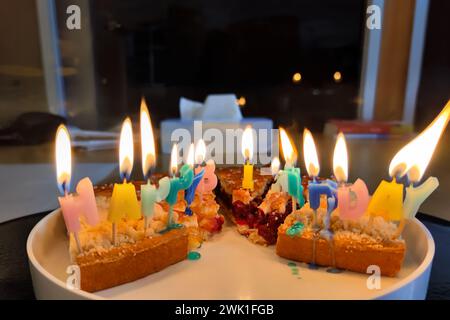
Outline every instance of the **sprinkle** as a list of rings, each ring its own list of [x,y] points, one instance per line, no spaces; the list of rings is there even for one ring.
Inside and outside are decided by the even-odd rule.
[[[190,252],[189,252],[187,257],[189,261],[190,260],[199,260],[201,258],[201,254],[198,252],[192,251]]]
[[[297,221],[291,227],[290,226],[286,232],[286,234],[292,237],[296,235],[297,235],[301,234],[304,228],[304,224],[298,221]]]

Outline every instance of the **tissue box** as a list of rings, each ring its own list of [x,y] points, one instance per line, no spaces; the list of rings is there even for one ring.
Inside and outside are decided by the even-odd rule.
[[[245,129],[245,127],[249,125],[257,131],[260,130],[265,130],[267,135],[267,143],[258,143],[258,153],[262,152],[266,153],[271,150],[272,144],[272,131],[273,123],[271,119],[265,118],[243,118],[242,120],[236,121],[224,121],[208,120],[208,121],[172,119],[163,120],[161,123],[160,139],[161,147],[163,153],[170,153],[173,142],[178,142],[177,135],[174,136],[175,140],[172,142],[172,133],[178,129],[184,129],[190,132],[191,142],[200,138],[207,140],[210,138],[203,135],[209,129],[216,129],[220,131],[225,142],[226,133],[226,129]],[[237,146],[237,150],[240,151],[240,146]],[[233,150],[236,151],[236,146]],[[225,152],[229,152],[226,149]]]

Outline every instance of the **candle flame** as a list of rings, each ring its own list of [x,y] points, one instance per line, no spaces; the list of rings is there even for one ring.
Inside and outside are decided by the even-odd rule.
[[[430,161],[438,142],[448,123],[450,118],[450,99],[444,108],[438,116],[432,121],[430,125],[415,138],[401,149],[394,157],[391,162],[389,168],[389,173],[392,177],[397,176],[401,177],[406,174],[411,182],[418,182],[422,177]]]
[[[205,161],[206,153],[206,147],[205,143],[203,139],[201,139],[197,142],[195,150],[195,158],[196,164],[201,164]]]
[[[56,137],[56,145],[55,150],[57,179],[58,187],[61,193],[68,192],[71,176],[71,146],[70,137],[69,133],[67,129],[64,125],[60,125],[57,130]]]
[[[274,157],[272,160],[271,165],[271,171],[272,175],[276,175],[279,171],[280,165],[280,161],[278,157]]]
[[[346,142],[344,134],[340,132],[337,137],[336,143],[333,156],[333,169],[335,177],[338,182],[346,182],[348,178],[348,154]]]
[[[286,163],[285,166],[287,168],[291,167],[296,164],[297,158],[297,154],[294,148],[294,145],[286,132],[283,128],[280,128],[280,133],[282,152]]]
[[[191,143],[188,152],[187,157],[187,161],[186,161],[188,165],[192,168],[194,167],[194,145],[195,144]]]
[[[253,134],[251,126],[247,126],[244,131],[242,137],[242,154],[245,160],[246,161],[251,162],[253,155]]]
[[[177,144],[174,144],[171,151],[171,155],[170,170],[172,176],[175,176],[178,170],[178,149]]]
[[[305,128],[303,135],[303,145],[304,159],[307,171],[310,176],[315,177],[319,175],[320,168],[316,148],[313,137],[310,131]]]
[[[144,98],[141,99],[140,114],[140,120],[141,142],[142,164],[143,176],[147,177],[151,169],[155,167],[156,161],[156,157],[154,137],[149,112]]]
[[[119,155],[120,167],[120,171],[121,179],[129,179],[133,166],[134,157],[133,144],[133,137],[132,124],[130,118],[127,117],[124,121],[122,127],[120,136]]]

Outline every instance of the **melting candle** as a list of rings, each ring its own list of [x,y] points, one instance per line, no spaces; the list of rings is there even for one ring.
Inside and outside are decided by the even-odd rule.
[[[185,194],[185,199],[187,203],[187,207],[185,211],[186,214],[190,216],[192,215],[192,211],[190,207],[194,199],[196,190],[204,175],[205,171],[203,168],[199,167],[201,165],[197,165],[197,168],[196,166],[192,184],[186,189]],[[194,145],[195,144],[191,143],[188,153],[187,162],[191,169],[194,168]],[[199,145],[198,143],[197,146]]]
[[[320,171],[320,167],[317,154],[316,148],[313,137],[311,133],[308,129],[304,129],[303,142],[305,163],[308,173],[312,180],[308,185],[309,202],[310,208],[314,209],[314,216],[315,224],[317,224],[317,210],[320,206],[320,200],[322,195],[326,195],[327,198],[333,197],[336,186],[334,182],[330,180],[323,182],[318,182],[317,179]]]
[[[173,207],[177,201],[179,191],[184,190],[190,187],[193,181],[194,173],[191,167],[187,164],[183,165],[180,170],[180,177],[176,177],[176,174],[178,166],[178,149],[176,144],[172,147],[171,158],[171,172],[173,176],[170,180],[170,191],[166,199],[166,200],[169,205],[169,212],[168,216],[167,229],[181,227],[181,225],[175,224],[173,221]]]
[[[119,151],[120,165],[120,173],[123,183],[115,183],[113,188],[108,215],[108,219],[112,224],[112,241],[115,246],[116,244],[117,233],[116,224],[126,217],[135,220],[140,219],[141,215],[140,208],[138,201],[134,184],[128,181],[133,165],[134,154],[133,149],[133,137],[131,121],[128,117],[124,122],[121,130]]]
[[[58,186],[61,192],[64,196],[58,198],[68,232],[73,234],[76,242],[78,251],[82,253],[82,248],[79,240],[78,233],[80,230],[80,215],[84,215],[88,224],[95,225],[99,222],[98,212],[92,183],[89,178],[85,178],[80,181],[76,188],[78,195],[76,197],[69,193],[69,189],[71,174],[71,146],[69,133],[63,124],[57,129],[55,154],[56,158],[57,178]]]
[[[146,184],[141,185],[141,211],[144,217],[144,230],[147,230],[148,224],[148,220],[153,217],[155,210],[155,204],[166,198],[170,190],[170,181],[168,177],[161,178],[158,183],[158,187],[150,183],[151,172],[156,163],[156,153],[153,132],[149,112],[144,98],[142,98],[141,103],[140,119],[142,160],[142,165],[143,175],[148,180]]]
[[[450,119],[450,99],[441,112],[432,122],[427,128],[397,153],[392,160],[389,168],[390,174],[396,174],[400,176],[407,174],[410,186],[406,188],[406,194],[403,206],[403,215],[400,221],[399,227],[395,236],[400,236],[405,224],[405,219],[413,218],[419,209],[420,206],[427,198],[439,185],[438,179],[434,177],[429,177],[421,186],[414,187],[421,179],[431,159],[435,149]]]
[[[325,232],[328,232],[326,223],[329,222],[329,216],[336,205],[335,196],[335,190],[337,186],[333,181],[329,180],[320,183],[316,180],[320,172],[320,168],[315,144],[311,132],[305,128],[303,136],[303,143],[305,163],[309,176],[312,177],[312,181],[308,183],[309,204],[311,209],[313,209],[313,217],[314,219],[313,226],[314,236],[313,234],[312,262],[308,265],[312,269],[317,269],[316,260],[316,243],[319,236],[320,228],[317,219],[317,210],[320,206],[320,199],[322,195],[326,195],[327,199],[327,214],[325,217]]]
[[[343,220],[355,220],[361,217],[366,211],[369,200],[369,195],[367,187],[363,180],[358,178],[354,184],[347,184],[348,172],[348,154],[344,133],[339,133],[337,139],[333,157],[333,167],[334,175],[338,183],[338,187],[337,194],[339,214]]]
[[[297,154],[294,149],[294,145],[284,129],[280,127],[280,135],[283,155],[285,160],[285,164],[284,169],[280,174],[282,176],[286,176],[281,178],[281,182],[285,184],[287,183],[287,189],[285,189],[292,198],[292,211],[295,211],[297,207],[297,202],[301,208],[304,204],[303,189],[301,182],[301,176],[300,169],[295,166],[297,158]]]
[[[205,164],[206,154],[206,146],[203,140],[200,139],[195,150],[195,158],[197,163],[197,167],[195,169],[195,173],[198,174],[202,170],[204,170],[204,174],[197,188],[197,192],[201,200],[203,193],[209,193],[213,191],[217,185],[218,181],[217,177],[215,174],[215,163],[213,159],[208,159]]]

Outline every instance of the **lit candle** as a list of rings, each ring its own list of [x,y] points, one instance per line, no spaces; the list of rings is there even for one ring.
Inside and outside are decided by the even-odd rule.
[[[384,219],[398,221],[402,220],[403,216],[403,193],[404,185],[396,182],[396,176],[403,176],[406,172],[406,165],[402,160],[397,157],[394,157],[391,162],[389,170],[389,174],[392,178],[391,182],[384,180],[382,180],[372,196],[368,206],[367,211],[372,220],[374,216],[382,216]]]
[[[64,196],[58,198],[66,226],[68,232],[73,234],[76,241],[77,247],[79,252],[82,252],[79,240],[78,233],[80,230],[79,214],[80,214],[78,205],[73,195],[69,194],[71,174],[71,146],[69,133],[64,125],[60,125],[57,130],[56,137],[56,147],[55,149],[56,163],[57,181],[60,191]]]
[[[81,215],[84,215],[88,224],[95,225],[99,223],[99,217],[92,183],[89,178],[83,178],[77,185],[76,189],[78,196],[69,195],[71,172],[71,146],[69,133],[63,124],[57,129],[55,154],[56,158],[57,181],[60,192],[65,196],[58,198],[68,232],[73,234],[76,242],[78,251],[82,251],[78,235],[80,228],[80,223],[79,219]]]
[[[195,169],[195,173],[192,184],[186,189],[185,194],[185,199],[187,203],[187,207],[185,211],[186,214],[190,216],[192,215],[192,211],[190,207],[194,199],[196,190],[204,175],[205,171],[202,167],[198,167],[196,168]],[[187,164],[192,168],[190,169],[194,169],[194,145],[195,144],[191,143],[188,153],[187,160]]]
[[[304,158],[307,171],[312,180],[308,185],[309,203],[310,207],[314,210],[314,220],[317,228],[317,210],[320,206],[320,199],[322,195],[326,195],[328,199],[334,196],[333,191],[336,186],[333,181],[328,180],[325,182],[318,183],[317,178],[320,171],[320,167],[317,154],[316,148],[313,137],[311,133],[308,129],[304,129],[303,140]]]
[[[194,176],[194,172],[188,164],[183,165],[180,170],[180,177],[175,177],[178,169],[178,149],[176,144],[172,147],[171,158],[171,169],[172,179],[170,179],[170,191],[166,199],[166,200],[169,205],[169,210],[167,226],[167,230],[181,227],[181,225],[176,224],[172,221],[173,219],[173,207],[177,201],[178,192],[187,189],[192,184]]]
[[[339,133],[337,139],[333,157],[333,167],[334,175],[339,185],[337,190],[338,206],[339,215],[344,221],[349,220],[354,220],[360,218],[366,211],[369,200],[369,195],[367,187],[363,180],[359,179],[358,178],[354,184],[346,184],[348,177],[348,154],[344,133]]]
[[[124,183],[115,183],[114,186],[108,213],[108,219],[112,224],[112,241],[115,246],[117,235],[116,224],[122,219],[126,217],[130,219],[140,219],[141,216],[139,204],[137,199],[135,187],[131,182],[127,182],[131,174],[134,159],[133,144],[133,136],[131,120],[128,117],[123,124],[120,136],[119,156],[120,162],[120,176]]]
[[[282,176],[286,174],[286,178],[282,178],[283,180],[287,178],[287,183],[288,187],[287,190],[288,194],[292,197],[292,211],[295,211],[297,207],[298,202],[301,208],[304,203],[303,191],[303,187],[301,183],[301,178],[300,169],[295,166],[297,159],[297,154],[295,150],[294,151],[294,146],[286,132],[283,128],[280,128],[280,133],[283,156],[285,160],[285,164],[284,169],[281,173]]]
[[[245,163],[244,164],[243,171],[242,188],[247,190],[253,191],[254,187],[253,172],[253,164],[251,164],[252,159],[253,155],[253,135],[252,130],[249,125],[244,131],[242,138],[242,154],[244,158]]]
[[[418,187],[414,187],[415,184],[419,183],[430,161],[438,142],[444,131],[448,123],[450,116],[450,100],[441,112],[426,129],[397,153],[391,162],[390,169],[391,174],[396,173],[400,176],[407,174],[410,184],[406,189],[406,193],[405,200],[403,204],[403,214],[396,236],[400,235],[404,226],[404,219],[409,219],[414,218],[420,206],[439,185],[438,179],[434,177],[430,177]]]
[[[195,173],[198,174],[203,168],[205,172],[203,177],[200,182],[197,188],[197,192],[200,196],[201,200],[203,193],[208,193],[213,191],[217,185],[218,181],[217,177],[215,174],[215,163],[213,159],[208,159],[205,164],[206,154],[206,146],[203,140],[201,138],[197,144],[195,151],[195,157],[197,165],[195,169]]]
[[[303,136],[303,146],[305,165],[308,173],[312,180],[308,184],[309,204],[311,209],[313,209],[313,230],[314,234],[313,238],[312,259],[309,268],[314,269],[318,268],[315,262],[316,260],[316,242],[319,237],[319,232],[320,228],[317,221],[317,210],[320,206],[320,200],[322,195],[326,195],[327,199],[327,213],[325,217],[325,227],[327,227],[327,220],[336,205],[335,196],[337,186],[333,181],[329,180],[319,183],[317,180],[320,170],[317,152],[313,137],[311,133],[308,129],[305,129]],[[324,235],[328,236],[328,230],[325,229]],[[331,268],[330,272],[336,272],[335,268]]]
[[[148,220],[153,217],[155,208],[155,203],[159,202],[166,198],[170,190],[170,181],[168,177],[161,178],[158,183],[158,189],[155,185],[151,184],[151,173],[156,163],[156,153],[153,132],[150,118],[147,106],[143,97],[141,101],[140,119],[141,141],[142,168],[144,177],[148,183],[141,185],[141,210],[144,217],[144,230],[147,230],[148,224]]]
[[[280,161],[278,157],[274,157],[271,162],[271,172],[273,177],[275,178],[278,173],[279,173],[280,169]]]
[[[274,192],[284,192],[288,193],[289,187],[288,176],[284,170],[280,170],[280,162],[278,157],[274,157],[271,162],[271,169],[272,177],[273,175],[275,181],[273,182],[271,186],[271,190]]]

